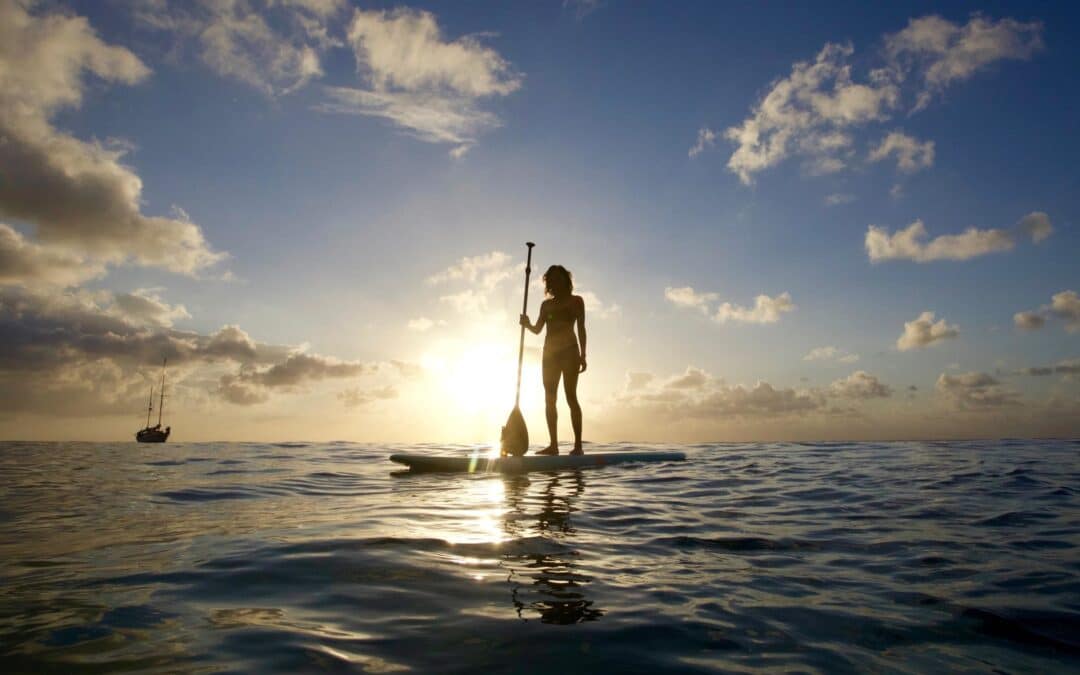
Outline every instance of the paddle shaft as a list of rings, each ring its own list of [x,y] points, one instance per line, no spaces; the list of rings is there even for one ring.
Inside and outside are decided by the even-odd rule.
[[[521,382],[523,359],[525,328],[523,324],[520,329],[519,348],[519,356],[517,374],[517,380],[515,400],[515,408],[519,407]],[[527,261],[525,272],[524,296],[523,303],[522,314],[527,314],[527,309],[529,286],[529,280],[531,272],[531,258],[532,250],[535,245],[533,242],[526,242],[528,248]]]

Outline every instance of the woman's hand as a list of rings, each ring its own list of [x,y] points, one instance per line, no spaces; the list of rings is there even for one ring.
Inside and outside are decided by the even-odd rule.
[[[587,363],[586,359],[584,355],[579,357],[579,373],[584,373],[587,368]]]
[[[527,328],[532,329],[532,325],[527,315],[528,314],[521,314],[519,320],[519,325]]]

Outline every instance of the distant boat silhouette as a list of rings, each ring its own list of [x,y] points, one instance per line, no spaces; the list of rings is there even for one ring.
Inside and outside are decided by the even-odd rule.
[[[165,367],[168,359],[164,359],[163,364],[160,392],[159,405],[159,415],[157,424],[153,427],[150,426],[150,421],[153,408],[153,386],[151,386],[148,408],[146,427],[136,433],[136,441],[142,443],[162,443],[166,441],[171,431],[171,427],[165,427],[163,431],[161,427],[165,393]]]

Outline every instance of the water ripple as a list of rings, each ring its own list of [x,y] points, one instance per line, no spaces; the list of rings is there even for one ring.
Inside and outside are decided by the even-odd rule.
[[[692,445],[592,444],[589,451],[681,450],[690,457],[685,463],[523,475],[417,475],[397,472],[386,459],[392,452],[470,453],[471,445],[374,446],[346,443],[107,445],[84,443],[4,443],[0,451],[0,658],[5,672],[98,672],[102,670],[275,672],[340,671],[540,672],[949,671],[1070,672],[1080,668],[1080,474],[1076,441],[1011,440],[993,442],[696,444]]]

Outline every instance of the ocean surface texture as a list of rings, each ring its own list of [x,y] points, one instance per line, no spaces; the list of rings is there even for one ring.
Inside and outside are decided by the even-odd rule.
[[[386,459],[391,452],[468,453],[469,447],[332,444],[178,444],[2,443],[0,452],[0,672],[538,672],[741,672],[759,669],[807,672],[1078,672],[1080,664],[1080,441],[999,441],[865,444],[716,444],[691,446],[591,445],[587,451],[675,449],[687,452],[689,462],[522,475],[403,475]]]

